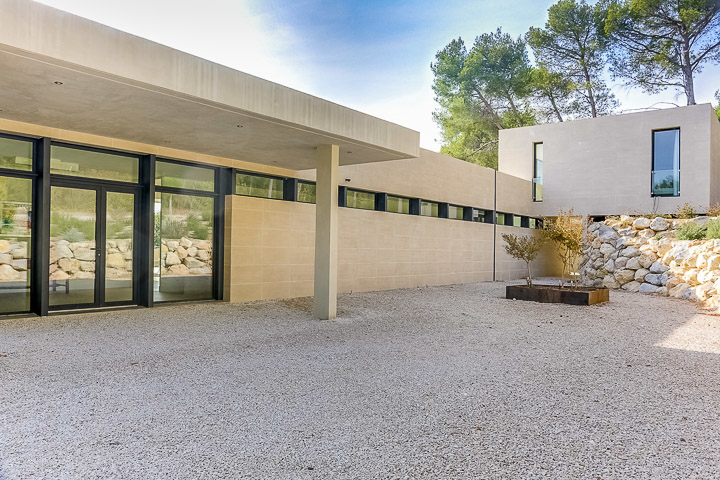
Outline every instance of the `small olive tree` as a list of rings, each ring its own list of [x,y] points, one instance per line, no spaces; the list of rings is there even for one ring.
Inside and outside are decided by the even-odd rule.
[[[530,263],[537,257],[543,244],[543,239],[539,237],[515,235],[516,234],[502,234],[502,238],[506,243],[504,246],[506,252],[511,256],[515,258],[526,262],[527,270],[527,283],[528,287],[533,287],[530,267]]]
[[[582,222],[573,217],[573,209],[566,212],[560,210],[556,218],[543,218],[545,237],[556,246],[558,256],[562,264],[561,287],[565,285],[565,274],[570,272],[571,268],[575,265],[582,254],[583,246],[583,229]],[[575,286],[575,281],[571,281],[571,285]]]

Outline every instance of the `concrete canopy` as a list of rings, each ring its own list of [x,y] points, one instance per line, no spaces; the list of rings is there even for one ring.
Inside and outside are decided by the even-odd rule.
[[[419,157],[419,133],[409,129],[111,28],[29,0],[0,0],[0,117],[7,119],[156,145],[297,170],[315,168],[315,149],[319,144],[339,145],[341,165]]]

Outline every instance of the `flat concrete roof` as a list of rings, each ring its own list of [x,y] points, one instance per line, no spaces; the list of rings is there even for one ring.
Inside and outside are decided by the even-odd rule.
[[[419,133],[412,130],[171,48],[29,0],[0,0],[0,117],[25,122],[298,170],[314,168],[315,146],[322,144],[340,145],[340,163],[343,165],[419,157]]]

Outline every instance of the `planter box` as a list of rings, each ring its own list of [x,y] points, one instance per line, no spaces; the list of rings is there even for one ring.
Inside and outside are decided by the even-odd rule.
[[[506,286],[506,299],[513,299],[533,301],[543,303],[561,303],[573,305],[591,305],[604,302],[609,301],[609,289],[605,288],[588,288],[582,287],[576,290],[571,290],[568,288],[561,289],[557,287],[545,285],[537,285],[531,288],[524,285]]]

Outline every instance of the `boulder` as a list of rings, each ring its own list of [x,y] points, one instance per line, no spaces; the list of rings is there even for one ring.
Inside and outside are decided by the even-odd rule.
[[[621,215],[620,218],[620,223],[625,226],[627,225],[631,225],[633,222],[633,218],[627,215]]]
[[[702,269],[697,275],[697,281],[701,284],[708,282],[712,282],[718,278],[718,272],[712,270]]]
[[[687,223],[691,223],[695,224],[699,226],[707,226],[710,221],[710,217],[706,216],[699,216],[692,219],[687,220]]]
[[[652,220],[652,221],[649,226],[653,231],[663,231],[667,230],[670,226],[670,223],[665,218],[661,217],[657,217]]]
[[[196,256],[198,251],[197,247],[194,247],[194,246],[187,249],[187,252],[189,256],[194,257]]]
[[[636,281],[632,281],[625,284],[621,287],[624,290],[631,292],[637,292],[641,284]]]
[[[0,254],[6,254],[10,252],[12,248],[11,244],[9,241],[5,240],[0,240]]]
[[[50,281],[51,280],[65,280],[69,278],[69,275],[65,272],[61,270],[57,270],[49,276]]]
[[[719,269],[720,267],[720,255],[714,254],[715,255],[711,255],[707,260],[707,263],[706,268],[713,270]]]
[[[0,264],[10,264],[13,260],[12,255],[8,254],[0,254]]]
[[[644,217],[640,217],[636,219],[635,219],[632,225],[636,230],[640,230],[649,228],[651,224],[651,222],[648,218]]]
[[[181,260],[182,260],[188,256],[187,250],[183,247],[182,246],[178,246],[176,250],[176,253]]]
[[[165,265],[169,267],[170,266],[178,265],[182,263],[178,256],[175,252],[168,252],[166,257],[165,260]]]
[[[639,257],[633,257],[628,260],[626,264],[626,268],[635,270],[643,268],[642,267],[639,261]]]
[[[172,241],[172,240],[166,242],[166,246],[167,246],[169,251],[175,251],[180,244],[180,242],[178,241]]]
[[[75,259],[62,258],[58,260],[57,264],[60,269],[68,273],[74,272],[80,270],[80,262]],[[84,263],[90,263],[89,261]]]
[[[661,274],[656,274],[650,273],[645,276],[645,282],[648,283],[658,286],[662,286]]]
[[[210,256],[211,256],[210,252],[206,250],[198,250],[197,253],[197,258],[201,260],[206,262],[210,260]]]
[[[76,248],[75,253],[75,258],[82,261],[95,261],[96,251],[86,247],[81,248]]]
[[[197,248],[200,250],[211,251],[212,249],[212,245],[210,242],[206,241],[201,241],[196,244]]]
[[[614,261],[616,270],[617,269],[624,268],[626,265],[629,259],[626,257],[619,257]]]
[[[619,270],[615,271],[614,277],[621,286],[629,282],[633,281],[636,273],[634,270],[624,269]]]
[[[640,293],[655,293],[658,291],[659,287],[655,285],[647,283],[643,283],[639,286],[638,291]]]
[[[95,270],[95,262],[85,261],[80,261],[79,263],[79,267],[81,271],[92,272],[96,271]]]
[[[12,266],[7,264],[2,264],[4,265],[0,265],[0,281],[17,281],[20,277],[19,272],[16,271]]]
[[[636,247],[630,246],[629,246],[620,251],[620,255],[629,258],[633,258],[641,255],[641,253]]]
[[[672,241],[667,238],[663,238],[658,242],[658,246],[657,253],[659,256],[663,256],[669,251],[672,249]]]
[[[604,267],[603,267],[607,272],[612,273],[615,271],[615,265],[614,260],[610,259],[604,264]]]
[[[646,276],[650,273],[649,270],[641,268],[636,271],[634,277],[635,281],[642,282],[643,282]]]
[[[66,245],[56,245],[50,249],[50,263],[55,263],[58,259],[63,258],[73,258],[74,255],[72,250]]]
[[[615,247],[608,243],[603,243],[600,248],[600,253],[606,256],[610,255],[616,251]]]
[[[110,268],[116,268],[121,269],[125,267],[125,262],[124,255],[119,252],[113,253],[107,255],[106,260],[106,266]]]
[[[603,279],[602,283],[605,288],[614,289],[616,289],[620,287],[619,283],[617,281],[613,275],[607,274]]]
[[[654,274],[661,274],[667,271],[668,267],[660,262],[661,261],[655,261],[649,268],[650,272]]]
[[[707,282],[700,285],[695,288],[695,294],[698,300],[702,302],[708,299],[711,295],[715,293],[714,286],[712,282]]]
[[[188,267],[182,264],[176,264],[167,269],[166,273],[171,276],[186,276],[190,274]]]
[[[670,276],[665,284],[665,285],[669,290],[681,283],[680,279],[674,276]]]
[[[648,268],[657,260],[657,256],[652,252],[650,251],[646,251],[640,256],[639,261],[640,265],[644,268]]]
[[[659,288],[658,289],[655,293],[659,295],[667,296],[668,295],[668,291],[667,287],[664,286]]]
[[[673,259],[679,263],[683,262],[690,254],[690,250],[689,241],[678,241],[672,249],[668,253],[670,260],[674,260]]]
[[[182,237],[179,242],[180,246],[187,249],[194,245],[193,244],[192,241],[185,237]]]
[[[190,257],[188,257],[183,260],[183,262],[187,267],[191,269],[196,268],[201,268],[206,266],[204,262],[201,261],[196,258]]]
[[[683,281],[691,285],[695,285],[699,284],[697,277],[699,270],[697,269],[689,269],[683,276]]]
[[[680,283],[674,287],[669,290],[669,295],[675,298],[683,298],[690,285],[686,283]]]
[[[212,275],[212,271],[211,268],[207,267],[193,268],[190,269],[190,274],[193,275],[202,275],[207,276]]]

